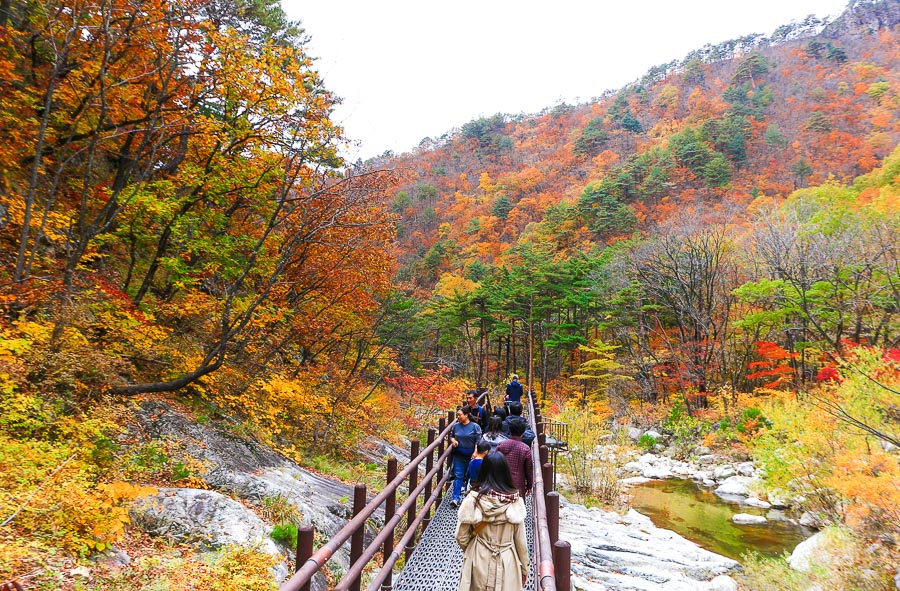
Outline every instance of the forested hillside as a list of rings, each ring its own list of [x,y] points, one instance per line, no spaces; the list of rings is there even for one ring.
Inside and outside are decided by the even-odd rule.
[[[113,545],[147,542],[129,523],[128,503],[159,486],[200,487],[209,469],[173,440],[146,442],[133,420],[140,404],[166,402],[196,421],[262,442],[306,466],[352,465],[350,481],[366,474],[353,449],[369,436],[401,441],[447,410],[471,387],[497,389],[516,371],[542,396],[548,415],[567,420],[586,466],[600,434],[620,425],[656,426],[685,454],[698,443],[761,462],[769,495],[783,491],[852,538],[840,576],[805,580],[822,588],[883,589],[900,545],[900,468],[900,148],[900,0],[854,0],[833,23],[813,17],[761,34],[704,46],[584,105],[557,105],[541,113],[482,117],[410,152],[352,164],[342,161],[343,132],[331,119],[335,102],[307,53],[305,32],[271,0],[50,2],[0,2],[0,476],[0,581],[27,575],[34,588],[223,588],[238,578],[254,589],[271,587],[266,560],[243,548],[209,563],[160,541],[132,571],[87,583],[64,573]],[[750,588],[788,579],[762,563],[748,570]]]
[[[766,269],[760,253],[746,270],[720,254],[734,255],[734,240],[767,243],[762,231],[797,189],[826,185],[834,190],[873,170],[892,152],[898,141],[898,31],[900,4],[893,2],[852,2],[845,14],[830,24],[813,17],[780,27],[769,36],[752,35],[704,47],[682,58],[653,68],[635,82],[584,105],[560,105],[536,115],[500,115],[472,121],[439,140],[425,139],[416,151],[376,162],[407,172],[405,184],[393,195],[393,209],[398,215],[398,279],[419,299],[431,301],[441,311],[422,357],[450,357],[483,385],[501,379],[509,367],[524,368],[527,349],[532,346],[540,384],[571,374],[578,361],[577,347],[611,326],[624,307],[606,291],[618,280],[618,288],[664,288],[681,281],[683,293],[641,295],[628,306],[639,312],[644,297],[674,313],[680,341],[667,358],[699,341],[706,350],[732,329],[740,305],[730,290],[759,275],[782,272],[774,262]],[[733,359],[712,359],[709,352],[689,355],[692,388],[704,392],[726,385],[746,389],[747,383],[733,372],[750,360],[746,352]],[[890,309],[886,317],[840,322],[836,335],[822,327],[822,341],[835,348],[844,338],[892,346],[896,338]],[[698,241],[698,261],[689,267],[690,277],[673,265],[670,278],[654,262],[681,255],[685,244]],[[703,309],[686,311],[701,284],[717,295],[695,303]],[[642,398],[653,400],[670,388],[644,382]],[[648,321],[642,312],[621,326],[631,335],[633,322]],[[633,358],[647,358],[640,345],[629,344]],[[792,333],[794,341],[813,342],[812,335]],[[714,321],[723,305],[733,317]],[[637,336],[652,331],[638,323]],[[707,372],[720,373],[710,384]]]
[[[900,189],[899,2],[853,2],[833,23],[812,18],[780,27],[769,36],[753,35],[708,46],[654,68],[633,83],[582,105],[558,105],[539,114],[499,115],[474,120],[438,140],[426,139],[410,154],[385,156],[374,163],[407,173],[391,204],[398,216],[398,286],[422,311],[406,367],[439,362],[483,387],[504,383],[511,372],[524,373],[554,413],[582,433],[582,445],[593,448],[596,423],[663,426],[686,454],[696,440],[725,449],[748,449],[766,471],[769,494],[791,489],[827,522],[847,528],[863,545],[883,535],[868,557],[850,549],[851,562],[834,570],[854,574],[803,580],[830,588],[887,589],[888,574],[863,576],[872,560],[896,564],[900,472],[896,454],[900,441]],[[749,568],[747,581],[785,581],[783,589],[805,588],[789,573],[760,564]],[[591,455],[575,455],[587,466]]]

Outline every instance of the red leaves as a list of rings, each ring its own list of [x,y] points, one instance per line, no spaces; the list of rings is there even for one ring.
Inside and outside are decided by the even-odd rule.
[[[791,361],[798,358],[800,354],[790,352],[774,342],[758,341],[756,344],[759,361],[751,362],[747,367],[758,370],[747,375],[747,379],[774,378],[762,386],[765,388],[775,388],[789,381],[793,375],[795,369],[790,365]]]

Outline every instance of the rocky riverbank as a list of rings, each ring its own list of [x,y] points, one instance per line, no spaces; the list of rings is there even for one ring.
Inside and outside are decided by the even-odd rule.
[[[650,519],[632,510],[623,515],[613,512],[563,502],[560,511],[560,538],[568,541],[572,546],[572,577],[574,588],[586,591],[627,590],[632,591],[729,591],[738,589],[736,583],[727,575],[741,568],[738,562],[705,550],[673,532],[655,527]]]

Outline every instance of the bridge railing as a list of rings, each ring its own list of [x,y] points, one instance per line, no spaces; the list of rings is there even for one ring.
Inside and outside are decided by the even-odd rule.
[[[418,527],[430,519],[431,507],[442,497],[444,485],[451,474],[444,470],[453,449],[445,444],[453,424],[442,417],[438,429],[428,429],[426,448],[419,453],[419,441],[411,440],[410,462],[398,474],[396,458],[388,458],[386,487],[366,504],[366,486],[358,483],[355,488],[353,516],[342,529],[313,553],[313,528],[306,527],[299,529],[295,574],[280,586],[280,591],[308,591],[313,577],[346,542],[350,540],[350,567],[335,587],[334,591],[360,591],[362,572],[381,550],[383,556],[382,567],[368,587],[368,591],[374,591],[380,586],[388,590],[391,586],[392,569],[401,553],[411,554]],[[384,504],[384,524],[381,531],[363,548],[366,521]],[[396,507],[396,493],[407,482],[408,497],[400,507]],[[407,521],[403,536],[398,544],[394,545],[394,533],[405,517]],[[422,508],[417,511],[417,502],[420,497],[425,498]],[[417,479],[424,464],[425,474],[421,482]]]
[[[313,527],[299,528],[296,556],[296,573],[282,584],[279,591],[309,591],[312,578],[343,545],[350,541],[350,567],[332,591],[360,591],[362,572],[382,551],[381,569],[374,573],[365,591],[388,591],[392,586],[393,568],[403,553],[408,560],[413,551],[417,532],[428,526],[432,507],[442,499],[444,488],[451,476],[450,461],[452,450],[447,441],[454,423],[454,411],[448,411],[448,417],[440,419],[438,429],[428,429],[426,448],[419,452],[419,441],[411,440],[410,461],[398,474],[396,458],[388,458],[386,487],[367,503],[366,486],[358,483],[354,490],[353,516],[342,529],[313,553]],[[532,503],[534,526],[535,591],[570,591],[570,544],[558,540],[559,509],[559,494],[553,491],[554,468],[548,461],[548,449],[544,421],[532,395],[528,400],[529,407],[528,422],[537,435],[538,445],[532,446],[534,477]],[[364,548],[366,522],[383,504],[384,508],[384,526]],[[407,499],[396,508],[396,494],[407,483]],[[406,523],[401,539],[394,544],[395,533],[405,517]],[[424,499],[421,509],[417,509],[419,496]],[[425,475],[419,483],[419,477],[423,464]]]
[[[558,540],[559,524],[559,494],[553,491],[554,467],[549,461],[549,450],[547,444],[547,435],[544,430],[546,424],[536,400],[536,395],[533,390],[528,398],[528,420],[537,437],[537,444],[532,447],[534,478],[532,501],[534,521],[535,587],[536,591],[570,591],[570,543]]]

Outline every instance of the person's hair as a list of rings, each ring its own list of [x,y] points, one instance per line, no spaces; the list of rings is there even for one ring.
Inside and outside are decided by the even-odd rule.
[[[467,390],[465,393],[465,394],[467,398],[470,396],[475,397],[477,400],[478,394],[476,390]]]
[[[493,414],[498,417],[502,420],[507,418],[508,414],[506,410],[503,406],[498,406],[493,410]]]
[[[519,436],[523,435],[526,429],[526,425],[524,419],[519,417],[509,421],[510,435],[515,436]]]
[[[502,453],[494,451],[487,454],[484,458],[477,476],[477,480],[480,484],[478,491],[478,496],[492,492],[498,492],[508,494],[516,492],[517,490],[513,483],[512,478],[507,459]]]
[[[498,416],[492,416],[489,420],[487,425],[486,432],[495,434],[502,433],[502,419]]]
[[[463,405],[457,409],[457,412],[462,412],[466,415],[471,417],[471,414],[472,408],[467,405]]]
[[[517,416],[521,416],[523,411],[523,407],[521,403],[517,402],[513,402],[509,404],[509,411],[511,415]]]
[[[482,439],[477,443],[476,449],[479,454],[487,452],[491,449],[491,445],[489,441]]]
[[[518,380],[519,378],[518,374],[513,374],[512,377],[513,380]]]

